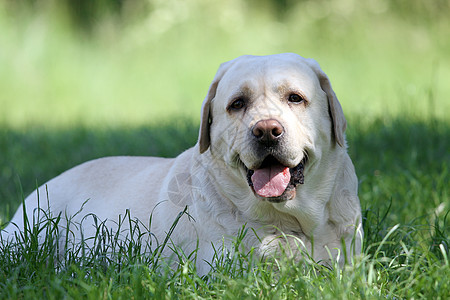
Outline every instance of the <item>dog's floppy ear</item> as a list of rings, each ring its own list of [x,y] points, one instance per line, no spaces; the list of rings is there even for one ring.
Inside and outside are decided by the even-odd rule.
[[[322,90],[326,93],[328,100],[329,108],[332,121],[333,125],[333,129],[336,142],[342,147],[345,147],[345,142],[344,133],[347,125],[342,108],[332,88],[330,81],[328,77],[322,70],[319,65],[315,60],[311,59],[307,59],[308,64],[314,71],[318,77]]]
[[[204,100],[202,105],[201,114],[201,119],[199,137],[199,147],[200,153],[204,153],[208,149],[210,145],[210,126],[212,122],[211,106],[211,102],[215,97],[218,85],[223,76],[230,67],[233,61],[229,61],[222,64],[220,66],[209,88],[207,95]]]

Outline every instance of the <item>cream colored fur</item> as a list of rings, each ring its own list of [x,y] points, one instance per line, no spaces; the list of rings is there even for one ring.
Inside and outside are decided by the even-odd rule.
[[[47,199],[54,214],[75,215],[72,223],[80,223],[87,214],[92,213],[113,228],[116,220],[129,209],[132,216],[147,225],[152,214],[151,232],[162,242],[178,213],[188,206],[188,215],[181,218],[171,237],[172,241],[188,254],[199,246],[197,266],[200,274],[207,272],[214,252],[211,242],[219,249],[224,240],[227,247],[243,226],[255,229],[244,238],[243,245],[249,249],[253,246],[260,255],[275,254],[281,245],[288,245],[295,249],[299,243],[315,260],[329,263],[331,259],[339,258],[339,263],[344,263],[342,244],[346,247],[347,258],[360,253],[362,236],[360,205],[357,194],[357,180],[353,165],[347,153],[344,133],[346,124],[342,109],[332,89],[328,78],[315,61],[291,53],[268,56],[243,56],[221,65],[213,81],[203,104],[199,143],[173,159],[146,157],[113,157],[97,159],[72,168],[46,183],[26,199],[26,210],[30,217],[35,211],[39,195],[41,208],[46,209]],[[281,149],[283,164],[290,167],[296,166],[308,155],[304,173],[305,183],[297,185],[294,199],[275,203],[261,198],[254,193],[247,182],[245,167],[249,169],[256,168],[263,158],[259,156],[250,132],[255,122],[267,119],[276,119],[285,129]],[[1,233],[4,239],[12,237],[14,232],[23,229],[22,210],[20,206],[9,226]],[[244,111],[232,112],[228,108],[231,101],[244,93],[249,100]],[[307,103],[293,104],[286,101],[286,95],[293,92],[298,93],[307,99]],[[85,238],[96,233],[87,217],[83,222],[83,233]],[[81,239],[79,230],[74,230],[76,239]],[[300,257],[300,252],[294,251],[293,256]],[[86,200],[83,210],[76,215]],[[168,249],[165,256],[172,255]]]

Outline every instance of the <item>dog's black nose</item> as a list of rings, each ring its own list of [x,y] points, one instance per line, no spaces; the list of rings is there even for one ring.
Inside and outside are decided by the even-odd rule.
[[[284,134],[284,129],[282,125],[278,121],[274,119],[270,119],[266,120],[260,120],[253,126],[252,130],[252,134],[258,141],[263,143],[270,144],[277,142]]]

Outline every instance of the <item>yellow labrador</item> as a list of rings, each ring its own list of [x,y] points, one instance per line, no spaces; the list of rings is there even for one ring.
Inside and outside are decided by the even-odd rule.
[[[152,215],[151,231],[158,240],[163,240],[177,214],[187,206],[190,217],[181,217],[170,240],[189,254],[198,247],[198,271],[205,274],[214,253],[213,244],[217,247],[230,245],[230,237],[235,237],[244,225],[255,230],[245,236],[243,243],[247,248],[254,247],[260,255],[275,254],[282,244],[301,253],[298,244],[317,261],[328,262],[332,259],[338,259],[340,263],[361,251],[362,234],[360,205],[357,193],[357,178],[351,161],[347,153],[344,133],[346,124],[342,109],[326,75],[315,61],[290,53],[267,56],[242,56],[221,65],[203,103],[198,144],[173,159],[146,157],[109,157],[88,162],[73,168],[46,183],[26,199],[26,210],[29,216],[36,212],[39,194],[41,207],[47,209],[47,198],[52,212],[74,217],[72,222],[80,224],[86,214],[94,213],[100,220],[115,220],[128,209],[132,215],[146,225]],[[1,234],[5,240],[18,230],[23,230],[23,209],[19,208],[8,227]],[[85,238],[96,232],[84,219],[83,233]],[[84,202],[83,211],[77,214]]]

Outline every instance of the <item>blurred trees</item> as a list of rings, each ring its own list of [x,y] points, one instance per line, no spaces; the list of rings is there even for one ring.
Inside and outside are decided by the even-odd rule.
[[[118,21],[137,21],[142,18],[144,18],[160,5],[167,5],[167,1],[176,6],[179,4],[187,5],[191,2],[212,2],[221,0],[104,0],[6,0],[4,4],[5,8],[12,12],[23,9],[33,10],[40,9],[57,11],[58,12],[65,11],[70,20],[76,27],[89,31],[99,22],[107,18],[112,18]],[[374,10],[386,11],[387,10],[401,18],[407,19],[412,22],[418,19],[422,21],[436,21],[436,19],[448,17],[450,10],[450,0],[432,0],[428,1],[418,0],[365,0],[361,1],[355,0],[236,0],[249,7],[263,7],[273,13],[274,17],[281,20],[289,12],[291,8],[301,5],[310,3],[316,6],[322,7],[326,10],[331,10],[337,7],[345,8],[356,4],[369,7]]]

